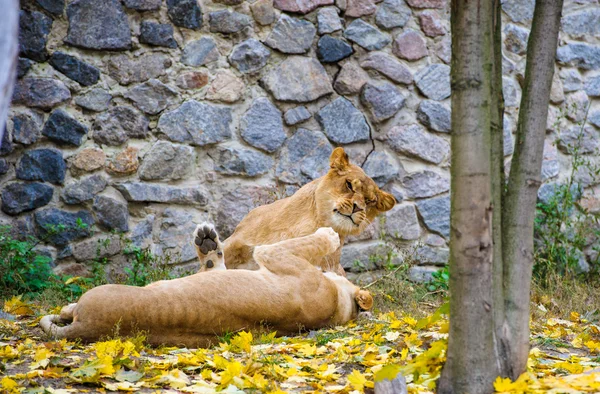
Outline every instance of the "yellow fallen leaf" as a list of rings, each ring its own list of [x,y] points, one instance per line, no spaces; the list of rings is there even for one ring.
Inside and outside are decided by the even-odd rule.
[[[9,300],[5,301],[3,308],[5,312],[16,315],[23,316],[27,316],[34,315],[33,305],[22,300],[22,295],[13,297]]]
[[[12,393],[19,393],[19,384],[14,380],[6,376],[1,379],[0,381],[0,388],[1,386],[3,390],[3,392]]]
[[[247,353],[251,351],[253,338],[252,333],[243,331],[238,333],[235,337],[232,338],[230,342],[235,350],[241,350],[247,352]]]
[[[354,389],[361,391],[363,391],[367,381],[366,377],[359,371],[357,370],[353,370],[351,374],[347,377],[348,381]]]
[[[237,361],[233,361],[228,364],[224,371],[220,373],[221,381],[221,386],[227,386],[237,377],[241,375],[242,369],[242,364]]]

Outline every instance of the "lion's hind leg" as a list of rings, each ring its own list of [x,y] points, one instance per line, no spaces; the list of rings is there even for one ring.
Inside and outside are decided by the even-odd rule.
[[[73,320],[73,313],[75,308],[77,304],[76,303],[72,303],[62,308],[60,312],[60,319],[64,322],[72,322]]]
[[[223,248],[223,245],[213,224],[205,222],[196,226],[194,233],[194,244],[201,267],[199,271],[216,270],[226,270]]]
[[[285,240],[274,244],[268,245],[257,246],[254,251],[254,258],[260,264],[271,270],[278,266],[285,266],[290,264],[293,259],[297,265],[298,260],[302,260],[309,264],[320,267],[319,262],[323,257],[332,253],[340,247],[340,242],[339,235],[331,228],[328,227],[324,228],[320,228],[313,234],[306,236]]]

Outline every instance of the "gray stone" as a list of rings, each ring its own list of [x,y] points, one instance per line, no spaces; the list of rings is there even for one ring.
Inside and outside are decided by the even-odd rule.
[[[100,175],[92,175],[92,176],[70,183],[63,188],[61,195],[62,200],[67,204],[79,204],[83,202],[88,201],[94,198],[94,196],[103,191],[107,186],[107,179]]]
[[[19,35],[18,39],[19,45],[19,52],[21,56],[40,62],[46,61],[48,54],[46,48],[47,38],[52,28],[53,20],[42,13],[34,11],[21,10],[19,14]]]
[[[553,76],[550,95],[550,99],[551,103],[556,104],[562,103],[565,99],[564,92],[561,79],[559,77],[558,73],[555,72]]]
[[[148,53],[135,58],[131,58],[126,55],[120,55],[111,57],[108,63],[108,68],[110,76],[118,81],[121,85],[128,85],[137,82],[143,82],[166,74],[166,70],[170,67],[172,63],[169,57],[161,53]]]
[[[384,0],[382,4],[379,7],[375,16],[376,23],[380,28],[387,29],[392,29],[398,27],[404,27],[410,18],[412,13],[410,9],[403,0]]]
[[[192,147],[186,146],[175,145],[165,141],[157,141],[146,154],[138,171],[140,179],[145,180],[172,180],[181,179],[190,174],[191,168],[194,162],[194,151]]]
[[[289,110],[285,112],[284,116],[284,120],[287,125],[295,125],[310,119],[311,115],[305,106],[299,106]]]
[[[26,112],[15,114],[12,118],[12,131],[13,141],[26,145],[30,145],[38,141],[41,136],[41,130],[43,123],[43,115],[37,112],[27,110]]]
[[[372,241],[368,243],[355,243],[343,246],[340,261],[343,268],[348,272],[362,272],[376,269],[382,266],[382,263],[387,254],[387,249],[385,244],[379,241]]]
[[[437,12],[429,10],[421,12],[418,16],[421,29],[425,34],[427,36],[432,38],[445,35],[447,31],[442,20]]]
[[[63,14],[65,4],[65,0],[36,0],[37,3],[45,10],[51,13],[52,14],[59,16]]]
[[[450,154],[450,147],[448,142],[442,138],[427,132],[423,127],[417,124],[404,126],[397,126],[391,129],[387,136],[387,142],[397,152],[420,158],[428,162],[439,164]]]
[[[436,45],[435,49],[437,57],[445,63],[450,65],[451,59],[451,39],[443,39]],[[503,66],[503,72],[509,73],[513,71],[514,67],[515,66],[511,67],[512,62],[505,57],[503,57],[502,68]]]
[[[558,148],[566,154],[573,154],[577,150],[579,154],[597,154],[600,147],[600,139],[596,130],[590,126],[581,127],[576,125],[562,131],[557,142]]]
[[[586,92],[588,96],[596,97],[600,97],[600,75],[590,77],[586,79],[585,84],[585,92]]]
[[[600,111],[594,111],[596,112],[591,112],[588,117],[588,122],[600,129]]]
[[[212,37],[203,37],[198,40],[189,42],[185,47],[183,53],[181,60],[185,65],[197,67],[218,60],[219,54],[216,43]]]
[[[558,154],[556,146],[548,140],[544,141],[543,157],[541,173],[543,182],[551,178],[553,178],[559,175],[560,165],[558,159]]]
[[[417,111],[417,118],[422,124],[435,131],[447,133],[450,133],[451,129],[451,113],[449,109],[440,102],[433,100],[424,100],[419,103]]]
[[[197,259],[197,257],[193,243],[193,235],[196,225],[191,214],[185,210],[171,208],[167,208],[164,212],[159,228],[157,249],[155,253],[160,256],[166,256],[167,254],[174,257],[177,262],[185,262],[193,259]]]
[[[245,113],[240,122],[241,136],[246,142],[255,147],[271,153],[279,149],[287,138],[283,127],[282,116],[281,112],[266,98],[262,97],[254,100],[249,110]]]
[[[367,74],[358,64],[349,61],[343,65],[335,80],[334,87],[337,92],[342,95],[351,95],[359,93],[362,88],[367,82],[369,78]]]
[[[272,158],[258,151],[241,147],[226,147],[217,147],[216,157],[214,157],[215,163],[215,171],[225,175],[240,175],[252,177],[267,173],[273,166],[274,162]]]
[[[209,24],[211,33],[218,32],[228,34],[239,32],[246,27],[252,25],[252,19],[247,15],[228,10],[220,10],[220,11],[209,12]]]
[[[315,117],[330,140],[338,144],[346,144],[356,142],[365,141],[369,139],[370,129],[362,113],[348,100],[343,97],[338,97],[319,111]]]
[[[113,256],[121,252],[123,246],[118,235],[100,235],[100,236],[84,240],[73,244],[71,249],[72,255],[77,261],[84,262]]]
[[[582,43],[570,43],[558,48],[556,57],[559,63],[577,67],[583,69],[600,69],[600,46],[590,45]]]
[[[170,24],[162,24],[151,21],[142,21],[140,28],[140,35],[139,39],[141,43],[162,47],[173,48],[177,48],[177,43],[173,37],[174,29]]]
[[[290,17],[282,12],[279,19],[270,34],[264,42],[268,46],[284,53],[293,54],[301,54],[307,52],[311,45],[316,34],[316,29],[313,24],[306,20]]]
[[[124,4],[126,8],[134,9],[140,11],[144,11],[155,10],[159,9],[162,3],[162,0],[123,0]]]
[[[263,80],[265,87],[277,100],[299,102],[308,102],[313,101],[325,95],[333,92],[330,79],[322,65],[314,58],[295,56],[290,56],[271,71]]]
[[[577,69],[573,69],[563,68],[560,72],[560,77],[562,81],[563,87],[565,93],[571,92],[583,89],[583,81],[582,77],[580,73]]]
[[[49,60],[50,65],[62,73],[69,78],[77,82],[83,86],[89,86],[97,83],[100,77],[100,73],[99,69],[89,64],[82,61],[75,57],[62,52],[57,51],[52,54]]]
[[[503,80],[503,90],[504,102],[505,106],[510,107],[518,107],[520,104],[521,94],[520,89],[514,79],[505,76],[501,79]]]
[[[553,200],[557,198],[561,199],[560,195],[561,190],[567,186],[556,182],[551,182],[542,184],[538,190],[537,197],[539,202],[545,204],[549,204]],[[574,202],[581,197],[579,189],[579,185],[575,184],[571,186],[570,192]],[[563,202],[560,200],[556,202]]]
[[[527,52],[527,45],[529,34],[528,30],[518,26],[512,24],[508,24],[504,29],[504,43],[507,50],[516,54],[523,55]]]
[[[326,7],[319,9],[317,14],[318,32],[320,35],[325,34],[332,33],[339,30],[342,30],[343,27],[336,7]]]
[[[74,240],[90,236],[91,234],[91,227],[94,223],[93,217],[89,211],[83,210],[76,212],[70,212],[54,208],[50,208],[35,212],[34,216],[38,234],[42,238],[48,242],[58,246],[63,246]],[[60,225],[64,226],[64,230],[53,235],[52,228],[56,229]]]
[[[172,22],[177,26],[197,30],[202,27],[202,11],[197,0],[167,0],[168,15]]]
[[[600,36],[600,9],[596,8],[586,9],[586,10],[569,14],[563,17],[561,21],[561,30],[566,33],[574,36],[586,38],[590,36]]]
[[[121,192],[127,201],[134,202],[152,202],[178,204],[190,204],[204,206],[208,203],[208,198],[207,193],[197,187],[180,187],[165,185],[142,183],[126,183],[115,185],[115,188]]]
[[[287,140],[281,152],[276,172],[277,178],[285,183],[302,185],[326,174],[329,169],[329,157],[333,149],[326,137],[321,132],[303,129],[299,129],[294,135]]]
[[[94,198],[93,209],[96,214],[98,222],[104,228],[109,231],[125,232],[129,231],[128,219],[129,219],[127,204],[107,196],[99,195]]]
[[[33,64],[33,61],[30,60],[25,58],[20,57],[18,58],[17,69],[17,78],[20,79],[25,76]]]
[[[245,90],[245,85],[242,79],[238,77],[229,69],[224,69],[216,72],[216,74],[209,87],[206,95],[206,99],[214,101],[219,101],[227,103],[233,103],[241,99],[242,95]]]
[[[152,234],[153,226],[155,219],[155,215],[147,215],[142,221],[138,222],[131,232],[129,238],[135,246],[142,248],[149,246],[152,240]]]
[[[271,53],[272,52],[256,39],[251,38],[234,47],[229,58],[230,63],[243,73],[253,73],[261,69],[266,65]]]
[[[207,85],[209,80],[209,73],[205,70],[196,71],[186,72],[182,73],[176,80],[177,86],[185,90],[192,90],[199,89]]]
[[[93,138],[97,143],[113,146],[117,146],[122,144],[130,138],[145,138],[149,132],[149,121],[143,114],[129,106],[119,106],[111,108],[108,112],[103,113],[97,117],[93,127]]]
[[[274,0],[274,7],[280,10],[289,12],[305,14],[310,12],[316,8],[323,5],[330,5],[334,3],[334,0]]]
[[[377,7],[374,0],[345,0],[346,6],[344,15],[348,17],[358,18],[364,16],[373,14],[376,11]]]
[[[10,215],[16,215],[20,213],[33,210],[46,205],[52,200],[53,194],[53,187],[45,184],[33,182],[35,183],[11,183],[4,187],[1,198],[2,202],[2,211]]]
[[[382,187],[391,181],[397,179],[401,172],[404,172],[395,159],[389,153],[382,151],[375,151],[370,154],[362,167],[366,174],[373,179],[378,186]]]
[[[374,386],[374,390],[376,394],[384,394],[388,393],[401,394],[408,394],[406,380],[402,374],[398,372],[397,376],[390,380],[391,379],[386,378],[375,382]]]
[[[193,100],[189,100],[176,109],[165,113],[161,116],[158,122],[158,130],[167,136],[171,141],[183,143],[188,143],[192,145],[201,146],[217,143],[231,138],[231,129],[232,117],[230,108],[203,103]]]
[[[5,174],[9,171],[10,167],[10,165],[7,161],[6,159],[0,159],[0,175],[4,175]]]
[[[502,7],[503,11],[507,14],[512,21],[517,23],[524,22],[530,22],[533,17],[533,13],[535,5],[535,0],[507,0],[502,3]]]
[[[51,140],[60,143],[78,146],[82,144],[82,140],[85,135],[87,135],[88,129],[87,127],[79,122],[63,110],[61,109],[55,109],[48,118],[42,130],[42,134],[46,136]]]
[[[385,221],[385,230],[388,235],[396,239],[405,240],[415,240],[419,238],[421,234],[421,230],[414,205],[404,204],[397,204],[395,207],[385,213],[386,220]]]
[[[576,92],[570,93],[566,96],[566,100],[564,104],[564,109],[568,118],[576,122],[580,122],[584,120],[586,115],[589,104],[589,99],[587,95],[584,91],[578,91]]]
[[[413,282],[418,283],[425,283],[429,282],[433,280],[433,274],[441,269],[437,267],[423,266],[412,266],[409,270],[408,275],[408,279]]]
[[[59,80],[50,78],[25,78],[17,81],[15,85],[12,100],[13,104],[21,104],[30,107],[39,108],[45,110],[49,110],[71,98],[71,94],[63,82]]]
[[[225,239],[232,234],[239,222],[254,208],[267,198],[267,192],[263,186],[245,186],[236,184],[231,190],[224,192],[219,202],[217,209],[216,227],[221,237]]]
[[[356,19],[349,24],[343,34],[349,40],[357,44],[367,50],[379,50],[391,43],[391,39],[387,34],[383,33],[371,25],[365,22],[361,19]]]
[[[365,69],[372,69],[379,72],[393,81],[407,85],[413,83],[413,76],[411,70],[402,63],[390,55],[383,52],[371,52],[366,57],[361,60],[360,65]]]
[[[16,178],[24,180],[49,182],[55,184],[62,184],[64,180],[66,171],[66,165],[63,159],[62,154],[59,150],[53,149],[36,149],[26,151],[21,158],[16,167]]]
[[[108,110],[110,103],[112,99],[112,95],[105,90],[100,88],[95,88],[80,96],[75,99],[75,103],[79,106],[85,109],[97,112],[102,112]]]
[[[120,1],[116,0],[106,0],[102,1],[90,0],[74,0],[67,7],[67,14],[69,25],[67,36],[64,41],[68,44],[78,47],[89,49],[104,50],[125,50],[131,48],[131,33],[127,15],[124,11]]]
[[[3,132],[1,137],[2,137],[0,144],[0,156],[4,156],[8,155],[14,151],[14,145],[12,141],[12,139],[9,133],[7,132]],[[3,129],[6,129],[6,126],[4,126]]]
[[[450,196],[447,195],[423,200],[418,200],[416,203],[420,214],[427,228],[432,231],[440,234],[446,238],[449,238],[450,234]]]
[[[275,20],[276,15],[275,14],[273,4],[273,0],[258,0],[251,4],[250,7],[253,15],[256,22],[261,25],[268,25],[272,24]]]
[[[451,92],[450,85],[450,67],[444,64],[432,64],[420,70],[415,76],[415,82],[420,92],[424,94],[427,98],[440,101],[450,97]]]
[[[416,8],[420,9],[425,8],[435,8],[439,9],[444,7],[447,3],[447,1],[445,0],[407,0],[407,2],[412,8]]]
[[[409,174],[402,179],[402,185],[404,188],[407,196],[414,199],[421,198],[430,197],[449,191],[450,187],[450,182],[449,178],[432,171],[424,170],[425,171],[416,172]]]
[[[375,122],[380,122],[394,116],[405,104],[405,98],[396,87],[392,83],[384,82],[385,83],[375,84],[369,83],[365,84],[361,92],[361,101],[370,111]]]
[[[324,63],[334,63],[339,61],[353,54],[352,46],[347,43],[346,41],[332,37],[328,35],[325,35],[320,38],[318,42],[317,49],[317,55],[320,61]]]
[[[447,264],[449,260],[449,248],[434,248],[430,246],[421,246],[417,248],[414,258],[417,263],[422,264],[428,264],[439,265],[443,266]]]
[[[171,87],[155,79],[152,79],[144,83],[128,90],[124,95],[124,96],[132,101],[137,108],[150,115],[156,115],[165,109],[170,105],[174,104],[179,96],[177,91]]]
[[[392,49],[393,54],[400,58],[412,61],[420,59],[428,55],[427,45],[424,37],[416,31],[409,29],[405,29],[403,32],[395,37]]]

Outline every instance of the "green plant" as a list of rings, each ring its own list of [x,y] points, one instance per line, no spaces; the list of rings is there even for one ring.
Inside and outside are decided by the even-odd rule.
[[[564,183],[557,185],[552,195],[537,204],[537,212],[534,224],[535,241],[534,276],[538,279],[546,280],[551,272],[556,272],[562,275],[575,276],[583,272],[586,264],[583,250],[590,244],[590,240],[600,239],[600,223],[597,214],[593,214],[578,202],[583,194],[583,187],[577,180],[583,174],[589,178],[591,183],[595,183],[600,172],[600,168],[584,155],[582,147],[584,132],[585,119],[580,125],[580,130],[575,142],[567,147],[572,155],[570,174]],[[599,265],[598,256],[590,267],[593,272],[598,271]],[[598,245],[596,245],[596,254],[598,255]]]
[[[438,291],[442,290],[447,291],[449,288],[449,277],[450,275],[448,266],[445,266],[444,268],[438,271],[432,273],[432,278],[427,284],[427,288],[429,292]]]

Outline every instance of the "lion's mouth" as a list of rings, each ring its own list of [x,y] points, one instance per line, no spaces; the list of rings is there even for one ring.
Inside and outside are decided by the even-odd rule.
[[[339,210],[335,209],[334,208],[334,213],[336,213],[344,217],[349,219],[353,224],[354,226],[359,227],[359,224],[358,224],[353,220],[352,215],[347,215],[340,212]]]

